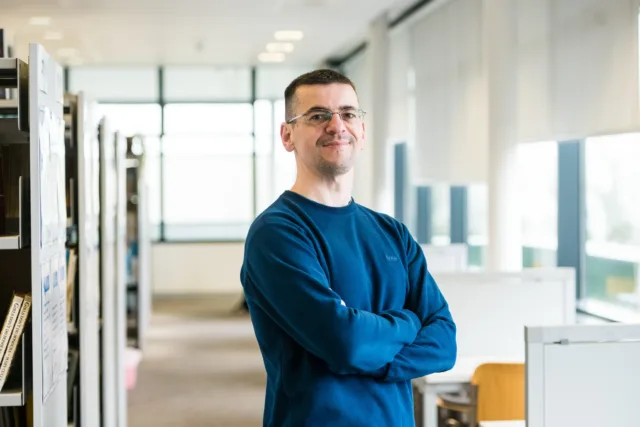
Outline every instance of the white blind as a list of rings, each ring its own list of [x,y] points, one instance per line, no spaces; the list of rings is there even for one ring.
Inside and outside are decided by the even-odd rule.
[[[521,141],[560,140],[638,130],[638,0],[540,0],[534,1],[518,0],[519,34],[518,134]]]
[[[486,120],[487,116],[486,81],[483,68],[481,10],[482,2],[475,0],[451,0],[432,12],[412,29],[413,60],[416,82],[416,154],[412,168],[415,179],[430,181],[465,182],[482,181],[486,179],[487,159],[487,141]]]
[[[388,88],[389,104],[387,121],[388,119],[388,138],[392,143],[403,142],[407,142],[409,138],[409,127],[410,123],[409,118],[409,100],[410,96],[409,89],[409,75],[412,65],[411,45],[410,32],[405,30],[389,35],[388,64]]]
[[[152,66],[90,66],[70,68],[70,92],[84,91],[92,98],[98,101],[125,102],[157,102],[159,98],[158,69]]]
[[[251,97],[251,71],[249,67],[225,67],[203,66],[167,66],[164,71],[164,94],[166,102],[176,102],[187,101],[191,102],[222,101],[249,101]]]
[[[370,110],[369,105],[370,97],[368,93],[368,88],[370,84],[370,76],[367,70],[367,60],[366,51],[351,58],[343,64],[343,72],[355,85],[358,96],[360,107],[366,110]]]
[[[554,140],[552,122],[553,113],[551,92],[550,65],[549,56],[551,47],[549,18],[550,10],[550,0],[529,1],[525,0],[517,0],[517,48],[518,54],[517,101],[518,133],[520,142],[533,141]]]
[[[367,67],[369,59],[366,51],[352,58],[343,65],[343,73],[352,80],[356,88],[360,105],[362,109],[369,113],[365,118],[365,123],[367,131],[365,145],[368,146],[370,136],[369,127],[369,123],[372,116],[372,109],[370,89],[371,85],[371,75],[367,71]],[[372,202],[371,197],[373,185],[371,177],[372,169],[372,158],[370,154],[371,150],[367,149],[358,153],[357,163],[354,172],[355,173],[353,194],[356,201],[369,206]]]
[[[517,24],[513,27],[517,45],[514,56],[517,72],[514,100],[517,142],[556,141],[640,130],[639,110],[638,0],[515,0]],[[487,47],[481,44],[489,23],[483,22],[483,8],[487,0],[450,0],[435,8],[411,28],[412,60],[415,68],[416,84],[416,154],[413,158],[416,179],[425,181],[468,182],[486,181],[488,166],[488,82],[486,72]]]
[[[553,41],[552,60],[554,65],[552,101],[556,108],[554,127],[558,136],[568,136],[585,137],[591,135],[614,133],[636,128],[638,124],[638,36],[637,28],[638,8],[635,0],[564,0],[560,2],[552,2],[552,29]]]

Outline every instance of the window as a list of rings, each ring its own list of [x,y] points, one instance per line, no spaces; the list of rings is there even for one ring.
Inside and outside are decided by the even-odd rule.
[[[101,102],[107,101],[112,102],[158,102],[159,96],[158,68],[153,66],[133,66],[129,67],[116,66],[112,67],[75,67],[71,69],[69,74],[70,92],[84,91],[91,99]]]
[[[165,236],[167,240],[180,240],[243,239],[253,218],[253,171],[252,158],[253,140],[251,136],[208,135],[195,137],[191,136],[165,136],[163,143],[165,153],[164,158],[164,208]]]
[[[254,112],[251,104],[246,103],[170,104],[165,107],[165,135],[163,139],[164,160],[163,167],[163,208],[165,228],[165,239],[170,240],[192,240],[243,239],[254,216],[253,160],[254,140]]]
[[[280,127],[285,118],[285,105],[284,100],[279,100],[274,103],[274,137],[275,141],[274,154],[274,193],[276,197],[286,190],[291,188],[294,184],[297,170],[294,153],[286,151],[282,145],[280,134]]]
[[[256,153],[259,155],[269,155],[273,152],[275,131],[274,133],[273,114],[273,105],[271,101],[265,100],[258,100],[254,103],[255,125],[256,147]],[[277,134],[279,140],[279,131]]]
[[[586,274],[584,292],[584,297],[591,301],[591,305],[600,302],[614,305],[618,309],[627,309],[640,312],[640,220],[640,169],[637,164],[640,157],[640,133],[587,138],[585,145],[585,171],[587,236],[586,251]]]
[[[145,156],[144,165],[145,180],[147,185],[147,200],[149,205],[148,212],[150,238],[154,241],[160,240],[161,204],[161,193],[160,154],[160,137],[144,137]]]
[[[486,184],[474,183],[467,186],[467,210],[469,255],[468,260],[470,266],[479,267],[483,267],[485,262],[485,250],[488,240],[488,223],[489,219],[488,214],[488,188]]]
[[[316,68],[311,66],[299,66],[295,67],[278,65],[268,65],[264,64],[257,68],[256,79],[256,90],[258,98],[274,100],[282,99],[284,96],[284,92],[289,83],[299,76]]]
[[[468,239],[470,244],[481,246],[486,245],[488,237],[488,193],[487,184],[469,184],[467,191],[468,197]]]
[[[587,239],[595,243],[609,243],[633,246],[640,248],[640,180],[640,168],[637,163],[640,158],[640,133],[623,135],[600,137],[587,139],[585,156],[586,170],[587,205]]]
[[[257,213],[261,212],[269,206],[273,201],[273,181],[272,177],[274,168],[273,165],[273,156],[274,136],[272,119],[273,113],[273,106],[271,101],[267,100],[258,100],[254,103],[255,125],[256,172],[256,193]]]
[[[151,239],[155,241],[160,239],[161,206],[160,153],[160,137],[162,125],[162,111],[159,104],[97,104],[96,113],[99,117],[106,116],[108,125],[112,131],[120,131],[126,136],[139,135],[143,137],[145,149],[145,169],[148,192],[149,213],[149,231]]]
[[[112,131],[118,130],[127,136],[131,136],[137,134],[144,135],[159,136],[161,132],[162,112],[159,104],[99,104],[97,108],[97,115],[104,116],[108,119],[108,125]]]
[[[247,67],[184,66],[169,66],[164,69],[163,77],[164,99],[169,102],[199,101],[203,102],[226,101],[237,101],[246,102],[251,100],[251,70]]]
[[[124,136],[138,135],[143,137],[145,146],[145,169],[148,193],[150,234],[154,240],[200,240],[205,241],[245,239],[249,224],[284,191],[293,185],[296,171],[295,156],[283,149],[280,138],[280,126],[285,117],[283,93],[290,80],[314,67],[284,67],[275,65],[257,67],[254,81],[251,67],[179,66],[81,67],[70,68],[70,91],[85,91],[90,99],[98,101],[96,115],[107,117],[110,131],[120,131]],[[260,98],[252,104],[254,94]]]
[[[432,240],[433,244],[449,244],[450,242],[450,187],[446,184],[434,184],[432,187],[432,200],[433,206],[432,227]]]
[[[557,263],[558,179],[558,144],[554,141],[542,141],[544,142],[523,143],[518,146],[518,166],[521,192],[518,202],[521,206],[522,224],[523,267],[555,267]]]
[[[253,130],[253,109],[250,103],[225,103],[221,104],[169,104],[165,106],[165,134],[173,134],[177,133],[188,134],[207,134],[212,133],[223,134],[251,134]]]
[[[521,207],[522,219],[522,237],[524,246],[557,251],[558,185],[558,147],[556,141],[519,144],[518,150],[518,166],[521,189],[519,202]]]

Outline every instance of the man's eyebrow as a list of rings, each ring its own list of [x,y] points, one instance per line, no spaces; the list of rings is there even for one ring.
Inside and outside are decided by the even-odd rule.
[[[316,105],[311,107],[307,110],[307,112],[316,111],[330,111],[329,107]],[[349,109],[353,110],[357,110],[357,107],[356,107],[349,105],[342,105],[337,109],[342,110],[349,110]]]
[[[306,110],[309,112],[312,111],[319,111],[317,110],[324,111],[329,111],[328,107],[316,105],[314,106],[313,106]]]

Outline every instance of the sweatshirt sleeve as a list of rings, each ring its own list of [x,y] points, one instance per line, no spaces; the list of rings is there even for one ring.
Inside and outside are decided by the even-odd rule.
[[[299,227],[284,220],[262,224],[251,236],[246,243],[242,280],[247,296],[258,306],[281,328],[305,349],[326,362],[331,370],[338,374],[348,374],[369,372],[381,369],[393,359],[402,348],[414,341],[421,324],[416,314],[407,309],[392,310],[378,314],[346,307],[338,294],[331,289],[328,280],[310,240]]]
[[[414,342],[402,349],[390,364],[386,368],[382,381],[403,381],[421,377],[430,374],[449,370],[454,366],[457,356],[456,327],[447,303],[427,267],[427,262],[420,246],[403,225],[403,234],[406,247],[410,288],[405,307],[417,314],[422,326]]]

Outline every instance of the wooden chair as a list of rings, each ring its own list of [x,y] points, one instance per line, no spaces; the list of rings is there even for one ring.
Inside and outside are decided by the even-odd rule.
[[[445,427],[476,427],[479,422],[486,421],[525,420],[525,372],[523,363],[487,363],[479,366],[475,371],[469,389],[462,393],[454,394],[443,394],[438,397],[438,410],[444,416],[439,416],[439,426]]]

